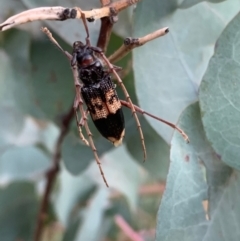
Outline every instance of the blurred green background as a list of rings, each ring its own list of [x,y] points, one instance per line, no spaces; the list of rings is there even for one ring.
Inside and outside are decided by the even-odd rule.
[[[223,216],[227,214],[237,228],[240,224],[240,210],[236,205],[240,199],[239,194],[239,139],[238,125],[239,115],[238,66],[234,66],[230,63],[226,71],[225,82],[235,76],[231,86],[227,84],[223,89],[223,97],[219,96],[217,90],[219,71],[231,59],[236,60],[238,51],[238,30],[233,34],[237,27],[240,4],[239,0],[215,1],[185,0],[144,0],[119,14],[119,20],[114,27],[107,52],[108,56],[121,46],[124,37],[140,37],[166,26],[170,27],[170,33],[137,49],[116,64],[128,72],[123,81],[130,94],[133,102],[145,110],[174,123],[178,123],[190,136],[190,144],[186,144],[180,135],[165,125],[139,115],[147,148],[147,161],[143,164],[143,154],[137,127],[129,109],[124,108],[126,127],[126,134],[122,146],[116,148],[99,134],[89,118],[89,123],[102,163],[102,167],[111,188],[106,188],[100,174],[91,150],[80,141],[74,119],[70,130],[63,142],[61,168],[51,194],[49,214],[44,230],[43,240],[84,241],[112,240],[123,241],[131,240],[140,241],[165,240],[169,241],[182,240],[240,240],[240,235],[225,224]],[[62,22],[46,21],[28,23],[0,34],[0,237],[0,241],[31,241],[36,226],[37,214],[45,186],[45,173],[51,166],[54,149],[59,132],[59,121],[72,105],[75,93],[73,79],[69,62],[39,29],[43,26],[47,26],[64,49],[70,52],[72,43],[77,40],[84,40],[85,33],[81,20],[70,20]],[[26,0],[0,0],[0,22],[17,13],[32,8],[46,6],[80,7],[85,10],[100,7],[100,1]],[[96,44],[100,26],[100,20],[88,24],[92,43]],[[224,97],[234,103],[235,109],[225,109]],[[216,58],[208,63],[218,46],[216,41],[223,38]],[[205,199],[212,205],[207,214],[202,204]],[[136,236],[128,234],[125,221],[135,231]],[[237,122],[229,137],[229,124]],[[230,239],[222,239],[219,230],[228,235]],[[124,99],[121,89],[118,89],[119,96]],[[213,68],[215,63],[222,63],[220,67]],[[212,215],[211,221],[205,219],[207,215]],[[166,183],[166,191],[159,207]],[[229,211],[234,206],[237,210]],[[226,120],[224,116],[233,117]],[[201,111],[198,103],[199,95]]]

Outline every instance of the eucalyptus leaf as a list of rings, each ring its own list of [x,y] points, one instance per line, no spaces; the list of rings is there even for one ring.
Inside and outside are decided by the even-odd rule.
[[[62,241],[74,241],[76,233],[78,229],[80,222],[79,218],[77,219],[72,222],[70,222],[70,223],[64,234]]]
[[[70,225],[76,216],[70,214],[73,210],[73,209],[77,204],[82,202],[86,202],[89,197],[89,193],[92,193],[95,187],[95,182],[89,178],[89,176],[84,173],[80,175],[76,176],[71,175],[67,170],[63,167],[59,176],[59,191],[57,196],[55,200],[55,206],[56,212],[60,221],[65,227],[69,227],[69,223]]]
[[[32,77],[32,84],[34,92],[34,101],[32,104],[36,108],[40,108],[45,116],[57,122],[61,116],[70,108],[73,106],[73,102],[75,94],[74,89],[74,83],[70,66],[68,59],[46,38],[45,41],[41,40],[37,40],[32,43],[31,49]],[[59,41],[63,48],[65,49],[69,48],[63,41]]]
[[[141,126],[143,133],[145,143],[146,147],[147,157],[146,161],[144,163],[143,148],[142,150],[140,135],[134,118],[130,109],[122,106],[125,120],[125,129],[126,131],[123,143],[126,143],[127,150],[138,163],[144,168],[150,172],[150,174],[165,181],[169,163],[169,146],[150,125],[146,120],[144,115],[137,113]],[[126,89],[127,89],[133,103],[138,105],[138,101],[136,95],[134,85],[134,77],[132,71],[123,79]],[[123,59],[124,60],[119,61],[119,66],[123,66],[123,68],[127,68],[127,64],[131,59],[132,56],[130,54]],[[118,88],[118,93],[120,98],[124,100],[125,98],[120,88]],[[114,44],[118,39],[113,36]],[[162,124],[155,120],[160,125]]]
[[[187,108],[183,113],[180,119],[179,126],[186,131],[190,139],[190,144],[185,144],[178,132],[175,132],[172,140],[171,157],[171,162],[167,181],[166,188],[158,214],[157,233],[156,241],[171,240],[171,241],[178,240],[195,240],[225,240],[226,235],[229,240],[238,240],[239,233],[234,231],[234,225],[239,225],[240,219],[240,208],[235,204],[240,202],[240,193],[236,191],[239,184],[239,172],[235,172],[221,161],[218,156],[211,147],[206,139],[201,121],[198,103],[195,103]],[[203,201],[207,202],[208,209],[203,207]],[[230,220],[234,220],[234,224],[229,226]]]
[[[29,59],[30,51],[30,36],[27,32],[16,30],[11,30],[4,35],[0,43],[0,58],[1,64],[0,69],[1,73],[0,80],[0,98],[1,104],[7,107],[19,109],[25,113],[33,112],[31,104],[32,100],[32,92],[30,74],[30,57]],[[21,45],[18,44],[21,43]]]
[[[2,7],[0,9],[0,22],[2,22],[6,20],[9,17],[20,12],[25,10],[25,7],[21,1],[9,0],[8,1],[4,0],[0,0],[0,4]]]
[[[169,160],[170,150],[169,146],[156,132],[149,124],[144,118],[140,117],[140,121],[141,125],[143,131],[144,139],[146,146],[147,158],[145,162],[143,159],[143,152],[140,141],[139,133],[134,119],[132,118],[130,123],[129,121],[126,127],[127,131],[125,141],[126,139],[126,146],[128,151],[141,166],[148,171],[151,176],[158,179],[165,180],[168,172],[169,164]]]
[[[132,19],[133,13],[135,6],[131,6],[126,9],[122,11],[118,14],[118,20],[113,26],[113,32],[119,36],[120,36],[123,38],[125,38],[131,36],[132,24]]]
[[[138,189],[140,185],[144,180],[146,176],[142,170],[137,163],[133,161],[133,160],[126,150],[126,147],[123,145],[107,153],[101,158],[102,167],[105,176],[110,187],[115,189],[124,194],[128,201],[131,208],[134,209],[136,208],[138,197],[137,192],[138,194]],[[98,167],[96,163],[92,163],[87,172],[90,177],[97,182],[100,186],[105,186],[100,173]]]
[[[26,182],[17,182],[19,183],[14,183],[4,188],[0,188],[0,232],[1,240],[7,241],[20,240],[24,240],[29,241],[33,240],[33,234],[35,226],[35,222],[32,221],[37,219],[38,203],[33,184]]]
[[[179,7],[180,8],[189,8],[195,5],[195,4],[199,4],[201,2],[205,2],[218,3],[225,1],[227,0],[180,0],[178,1]]]
[[[74,132],[69,133],[65,138],[63,142],[62,154],[64,163],[66,168],[74,175],[78,175],[84,171],[91,163],[94,159],[94,154],[92,149],[90,146],[86,146],[80,138],[78,133],[76,124],[74,123],[76,125],[73,125]],[[106,152],[110,150],[115,147],[110,142],[103,137],[101,135],[97,130],[92,121],[91,120],[88,122],[92,135],[93,133],[93,138],[94,144],[97,150],[97,153],[100,158]],[[88,139],[84,129],[83,131],[84,135],[86,139]]]
[[[8,148],[16,142],[17,136],[19,136],[24,125],[24,115],[19,110],[12,107],[4,106],[5,105],[0,105],[0,111],[1,115],[0,122],[0,154],[5,151],[6,148]]]
[[[75,240],[78,241],[87,241],[85,240],[92,241],[98,241],[99,233],[100,231],[101,233],[101,226],[103,218],[104,212],[107,202],[107,200],[109,196],[109,190],[104,187],[105,188],[100,188],[95,194],[87,210],[86,209],[85,217],[82,224],[77,233],[76,236]]]
[[[215,52],[209,64],[206,74],[204,75],[202,83],[200,87],[200,103],[204,127],[208,138],[211,144],[223,161],[227,164],[239,170],[240,170],[240,164],[239,160],[240,152],[239,148],[240,142],[240,138],[239,134],[240,130],[239,121],[240,116],[239,112],[240,100],[240,71],[239,58],[240,54],[239,45],[239,32],[237,27],[240,23],[240,14],[238,14],[229,24],[220,37],[216,45]]]
[[[206,2],[197,4],[190,8],[186,9],[178,9],[175,0],[163,1],[148,0],[139,2],[135,11],[133,33],[133,37],[141,37],[168,25],[170,31],[167,35],[133,50],[133,63],[136,86],[136,90],[140,106],[144,109],[171,122],[176,123],[183,109],[198,98],[198,88],[211,56],[212,56],[215,43],[223,30],[231,19],[236,15],[240,8],[240,2],[237,0],[230,0],[217,4],[213,4]],[[157,122],[148,118],[149,121],[156,131],[169,143],[173,131],[163,125],[159,126]]]
[[[0,157],[0,174],[1,178],[0,179],[8,179],[6,180],[13,179],[34,178],[35,175],[45,173],[45,172],[50,166],[49,158],[42,151],[37,148],[33,146],[27,146],[25,147],[13,147],[6,150]]]
[[[66,136],[63,142],[62,151],[62,155],[64,162],[66,168],[74,175],[78,175],[84,171],[90,164],[92,161],[94,157],[93,152],[90,147],[85,145],[80,139],[71,133],[70,134]]]

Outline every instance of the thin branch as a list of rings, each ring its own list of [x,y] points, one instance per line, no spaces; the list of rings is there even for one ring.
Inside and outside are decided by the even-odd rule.
[[[97,47],[101,48],[105,54],[105,52],[109,42],[112,30],[113,24],[118,21],[117,12],[115,12],[114,8],[110,8],[111,10],[112,15],[108,17],[105,17],[101,18],[101,26],[97,43]],[[111,4],[111,1],[109,0],[101,0],[102,7],[107,6]]]
[[[64,139],[67,133],[68,133],[69,127],[74,116],[74,111],[72,107],[71,107],[68,112],[62,119],[60,134],[57,140],[55,148],[54,155],[53,153],[52,167],[47,171],[46,176],[47,181],[45,190],[38,215],[36,229],[34,235],[34,241],[40,241],[44,226],[45,220],[47,219],[49,203],[49,199],[54,183],[55,180],[59,170],[59,165],[61,158],[61,146]]]
[[[116,62],[121,59],[126,55],[133,49],[137,47],[141,46],[148,42],[165,35],[169,32],[169,28],[167,27],[160,29],[149,34],[143,37],[139,38],[125,38],[123,45],[114,53],[109,57],[109,61],[113,63]]]
[[[107,47],[107,46],[109,42],[113,25],[114,24],[110,21],[109,17],[105,17],[101,19],[101,26],[99,36],[97,43],[97,47],[101,48],[105,54]]]
[[[133,230],[131,226],[124,220],[122,216],[118,215],[115,215],[114,218],[114,220],[116,224],[129,239],[133,241],[144,241],[144,240],[137,232]]]
[[[152,118],[164,123],[172,128],[177,130],[182,136],[187,143],[189,143],[189,139],[187,135],[184,131],[174,124],[163,119],[151,114],[151,113],[145,111],[139,107],[135,105],[134,106],[135,110],[140,113],[144,115],[147,115],[151,117]],[[122,105],[131,109],[131,105],[126,101],[122,100],[120,100]]]
[[[3,31],[4,31],[13,27],[17,25],[23,24],[29,22],[40,20],[61,20],[60,17],[61,13],[65,10],[65,8],[60,6],[55,6],[57,7],[43,7],[35,8],[21,12],[21,13],[14,15],[1,24],[0,25],[0,30]]]
[[[71,8],[65,8],[60,6],[50,7],[43,7],[31,9],[20,13],[9,18],[4,22],[0,26],[0,31],[4,31],[13,27],[17,25],[23,24],[29,22],[41,20],[61,20],[61,21],[69,19],[80,19],[83,13],[87,19],[98,19],[109,16],[112,16],[113,10],[117,13],[130,6],[131,5],[135,4],[141,0],[120,0],[115,2],[114,2],[105,7],[97,9],[93,9],[89,11],[82,11],[79,7]]]

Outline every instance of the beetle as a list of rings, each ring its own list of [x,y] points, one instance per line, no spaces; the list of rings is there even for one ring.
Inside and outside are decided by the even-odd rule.
[[[88,44],[84,44],[80,41],[76,41],[73,45],[72,59],[71,64],[73,67],[77,63],[79,77],[84,85],[81,88],[81,93],[84,100],[90,113],[93,122],[98,130],[102,135],[116,146],[121,145],[125,132],[125,126],[121,103],[116,91],[116,86],[113,82],[109,71],[105,69],[99,57],[97,57],[95,52],[101,52],[101,49],[96,47],[90,46]]]

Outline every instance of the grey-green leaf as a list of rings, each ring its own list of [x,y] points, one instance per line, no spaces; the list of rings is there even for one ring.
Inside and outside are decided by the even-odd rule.
[[[25,113],[27,113],[32,110],[31,102],[32,98],[32,92],[30,74],[30,63],[29,59],[30,51],[30,35],[22,31],[13,30],[6,33],[2,38],[0,42],[0,63],[1,61],[0,70],[1,74],[0,79],[0,98],[1,104],[12,108],[14,107],[19,109]],[[21,45],[18,44],[21,43]]]
[[[10,0],[6,1],[4,0],[0,0],[0,4],[2,7],[0,9],[0,22],[2,22],[12,15],[17,14],[21,11],[23,11],[26,9],[21,1]]]
[[[87,241],[85,240],[92,241],[98,241],[99,239],[99,234],[101,231],[101,226],[103,219],[103,217],[109,195],[109,190],[104,187],[99,189],[98,190],[95,194],[84,216],[83,222],[77,233],[76,238],[75,240],[80,241]]]
[[[200,103],[202,114],[202,118],[207,137],[213,147],[224,162],[240,171],[240,164],[239,160],[240,152],[240,127],[239,123],[240,117],[240,63],[239,65],[240,57],[240,50],[239,48],[240,44],[238,27],[240,23],[240,14],[238,14],[229,24],[221,36],[216,44],[214,56],[212,58],[209,64],[206,74],[204,75],[202,83],[200,87]]]
[[[33,240],[33,234],[35,226],[35,222],[32,220],[36,220],[38,208],[37,195],[36,197],[34,187],[32,184],[25,182],[17,182],[19,183],[14,183],[4,188],[0,188],[0,234],[1,240],[7,241],[20,240],[30,241]]]
[[[138,164],[134,161],[128,153],[126,149],[125,145],[122,145],[109,152],[102,156],[101,161],[103,170],[108,183],[110,187],[119,191],[125,195],[129,204],[131,208],[135,209],[137,204],[138,196],[137,194],[139,186],[143,181],[145,177],[141,169]],[[92,177],[92,179],[101,184],[101,186],[105,185],[101,177],[98,167],[96,163],[93,163],[87,173]]]
[[[224,164],[219,158],[211,147],[206,139],[201,121],[198,103],[195,103],[187,108],[183,113],[180,119],[179,126],[185,130],[189,136],[190,140],[189,144],[184,143],[180,135],[175,131],[172,141],[171,156],[171,163],[166,188],[158,214],[157,225],[157,241],[179,241],[188,241],[193,239],[197,241],[227,240],[238,240],[239,234],[235,227],[240,225],[240,210],[239,205],[235,205],[240,202],[240,195],[237,189],[240,183],[239,172],[233,172],[231,168]],[[206,200],[209,208],[208,212],[203,207],[203,200]],[[234,222],[234,226],[230,225],[230,220]]]
[[[227,0],[180,0],[178,1],[179,7],[180,8],[189,8],[194,6],[195,5],[201,3],[199,2],[203,2],[207,1],[205,2],[215,3],[219,3]]]
[[[164,1],[149,0],[139,2],[136,9],[133,36],[140,37],[152,32],[162,27],[169,27],[170,33],[145,45],[138,48],[133,51],[133,64],[136,83],[136,90],[139,101],[140,107],[169,121],[177,122],[180,114],[186,106],[194,101],[198,99],[198,88],[210,58],[213,52],[214,44],[227,24],[236,14],[240,8],[240,2],[237,0],[227,1],[217,4],[211,4],[206,2],[200,3],[188,9],[178,9],[176,2],[172,0]],[[150,123],[159,134],[169,143],[172,134],[172,130],[164,125],[159,126],[158,122],[149,119]]]
[[[1,179],[16,179],[33,178],[37,174],[43,174],[50,167],[50,163],[49,158],[45,155],[43,151],[33,146],[26,146],[22,147],[12,147],[6,150],[0,156],[0,173]]]
[[[36,108],[41,109],[47,117],[51,119],[56,121],[60,118],[62,114],[68,111],[68,109],[72,107],[75,93],[74,90],[74,83],[70,66],[68,59],[46,38],[45,41],[34,41],[32,44],[31,58],[32,68],[32,79],[31,83],[33,87],[34,98],[32,104]],[[60,45],[65,49],[69,48],[63,41],[59,41]]]
[[[61,171],[61,172],[59,176],[59,191],[55,200],[55,209],[59,219],[64,225],[64,226],[68,227],[71,222],[71,219],[75,218],[75,216],[71,214],[75,206],[82,202],[87,202],[89,195],[87,195],[93,191],[95,186],[96,186],[93,180],[92,181],[86,173],[76,176],[74,176],[70,173],[63,167],[62,166]]]
[[[93,152],[90,147],[85,145],[80,139],[81,138],[77,137],[71,133],[70,134],[66,136],[63,142],[62,149],[62,155],[66,168],[74,175],[78,175],[82,172],[89,166],[92,161],[94,157]]]
[[[20,110],[13,107],[5,106],[3,105],[5,104],[1,105],[0,106],[0,116],[1,114],[0,123],[0,155],[4,152],[6,148],[7,148],[15,143],[18,136],[19,136],[24,125],[24,117]]]
[[[145,119],[140,116],[139,118],[143,132],[145,144],[146,146],[147,158],[145,162],[143,160],[143,152],[140,141],[139,133],[136,127],[135,121],[133,118],[129,120],[126,127],[127,133],[125,139],[127,148],[129,152],[139,164],[149,172],[151,176],[162,180],[166,180],[166,176],[168,172],[169,164],[169,158],[170,150],[169,146],[156,132]]]

